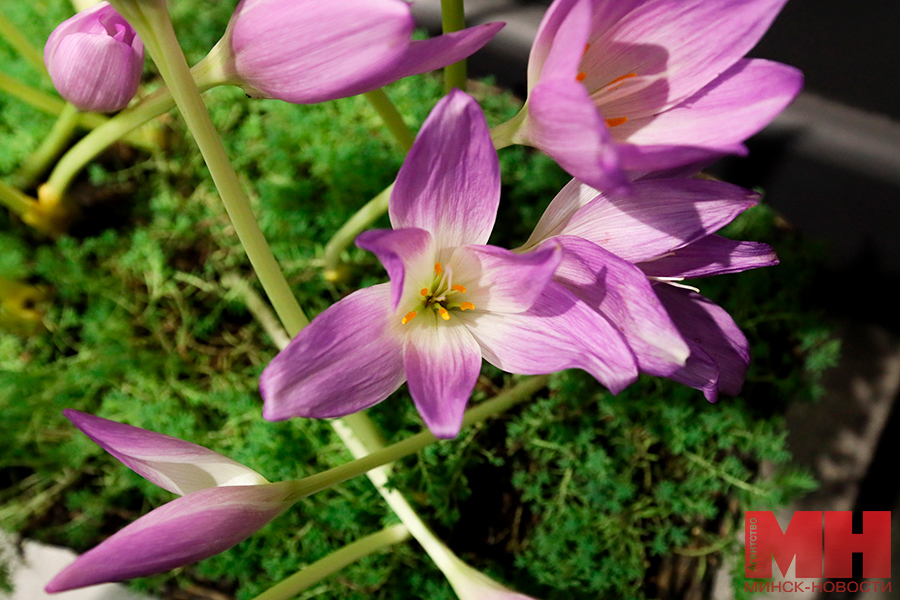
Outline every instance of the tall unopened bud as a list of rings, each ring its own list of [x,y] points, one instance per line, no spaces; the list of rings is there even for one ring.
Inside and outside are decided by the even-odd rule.
[[[62,23],[51,33],[44,50],[44,60],[54,85],[61,95],[79,109],[87,111],[112,112],[124,108],[136,94],[140,81],[144,60],[144,45],[128,22],[105,1],[93,7],[79,13]]]
[[[201,87],[224,84],[238,85],[253,97],[274,98],[298,104],[314,103],[368,92],[407,76],[433,70],[463,59],[485,45],[501,27],[501,23],[485,24],[428,40],[411,40],[414,24],[409,4],[402,0],[240,0],[224,36],[204,61],[194,67],[194,73]]]

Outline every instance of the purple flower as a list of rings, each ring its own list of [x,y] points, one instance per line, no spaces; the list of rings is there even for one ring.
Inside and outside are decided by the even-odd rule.
[[[548,245],[563,247],[563,259],[554,279],[613,322],[625,335],[642,372],[664,376],[702,390],[709,401],[715,401],[719,392],[734,395],[740,392],[749,362],[748,342],[729,315],[694,289],[679,283],[684,279],[730,273],[777,264],[777,258],[769,245],[753,242],[733,241],[712,234],[758,201],[756,194],[723,182],[688,179],[637,181],[627,197],[603,194],[574,179],[559,193],[545,213],[524,248],[540,250]]]
[[[60,24],[50,35],[44,50],[44,60],[54,85],[61,95],[80,110],[88,111],[111,112],[124,108],[136,94],[139,85],[144,62],[144,45],[129,23],[105,1],[95,6],[79,13]]]
[[[323,312],[282,351],[263,372],[260,385],[265,402],[263,416],[273,421],[298,416],[322,418],[347,415],[381,402],[406,380],[416,406],[429,429],[438,437],[454,437],[460,429],[464,408],[479,375],[482,357],[503,370],[525,374],[547,373],[574,367],[585,369],[617,392],[637,377],[634,359],[621,337],[608,322],[551,279],[561,257],[553,245],[522,255],[485,244],[495,222],[500,193],[499,165],[484,118],[474,99],[456,90],[440,101],[424,124],[400,172],[390,200],[389,215],[394,229],[369,231],[358,236],[357,245],[376,254],[389,274],[390,282],[357,291]]]
[[[237,6],[225,34],[205,62],[217,81],[241,86],[251,96],[281,99],[291,103],[308,104],[350,96],[374,90],[404,77],[437,69],[467,57],[485,45],[504,24],[490,23],[423,41],[411,41],[414,23],[408,3],[400,0],[243,0]]]
[[[131,469],[162,488],[182,496],[140,518],[78,558],[55,577],[45,588],[50,593],[153,574],[198,561],[226,550],[247,538],[298,500],[294,482],[271,483],[250,468],[210,450],[179,439],[72,410],[63,413],[89,437]]]
[[[520,127],[510,140],[542,149],[578,179],[598,189],[614,190],[628,186],[624,171],[654,171],[711,160],[723,154],[746,152],[742,142],[769,122],[793,99],[803,84],[799,70],[775,62],[741,58],[758,42],[786,0],[556,0],[544,16],[531,52],[528,68],[528,99]]]

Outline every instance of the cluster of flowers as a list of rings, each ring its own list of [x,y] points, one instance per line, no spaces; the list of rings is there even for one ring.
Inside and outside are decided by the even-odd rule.
[[[708,400],[740,391],[749,361],[747,341],[728,313],[680,281],[777,264],[774,252],[765,244],[728,240],[713,233],[758,201],[755,193],[726,183],[692,177],[723,154],[745,152],[742,142],[776,116],[801,89],[801,74],[789,66],[744,57],[769,26],[785,0],[555,0],[541,23],[528,64],[528,100],[518,116],[490,131],[476,100],[457,89],[438,103],[422,127],[393,187],[389,208],[392,229],[368,231],[358,236],[356,245],[377,255],[391,281],[355,292],[320,314],[267,366],[260,381],[266,419],[341,417],[383,401],[405,382],[427,427],[439,438],[456,437],[483,358],[504,371],[541,375],[569,368],[582,368],[615,393],[631,384],[641,372],[669,378],[701,390]],[[414,22],[403,0],[241,0],[222,40],[205,60],[204,68],[219,83],[239,85],[251,95],[307,104],[370,91],[397,79],[456,62],[483,46],[503,25],[489,24],[425,41],[410,41]],[[51,592],[158,572],[220,552],[250,535],[298,499],[290,484],[271,484],[250,469],[186,442],[73,412],[68,416],[94,440],[142,476],[184,497],[150,513],[80,558],[47,586]],[[140,78],[144,46],[131,28],[109,5],[102,4],[63,23],[49,39],[44,58],[60,92],[82,109],[117,111],[131,101]],[[542,149],[575,177],[553,200],[525,245],[511,250],[488,245],[500,199],[500,172],[496,149],[516,142]]]

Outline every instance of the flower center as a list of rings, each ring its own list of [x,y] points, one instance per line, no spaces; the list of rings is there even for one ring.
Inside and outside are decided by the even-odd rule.
[[[623,81],[633,77],[637,77],[637,73],[632,72],[614,79],[597,90],[603,92],[610,92],[620,87]],[[626,123],[629,119],[626,117],[616,117],[618,118],[605,119],[606,125],[611,128]],[[579,82],[584,82],[587,77],[587,71],[582,71],[577,74],[576,79]],[[585,55],[590,47],[589,43],[585,45],[582,57]]]
[[[403,317],[401,323],[406,325],[418,315],[420,311],[430,310],[446,321],[450,319],[450,310],[474,310],[475,306],[472,302],[460,302],[460,295],[467,293],[466,288],[462,285],[452,283],[452,276],[443,269],[439,261],[434,267],[434,276],[430,287],[424,287],[420,289],[421,300],[417,306]]]

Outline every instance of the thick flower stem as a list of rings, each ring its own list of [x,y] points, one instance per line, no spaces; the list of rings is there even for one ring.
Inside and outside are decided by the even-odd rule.
[[[358,560],[375,552],[409,539],[409,533],[405,526],[401,524],[392,526],[358,540],[339,549],[308,566],[257,596],[252,600],[288,600],[322,580]]]
[[[5,74],[0,71],[0,92],[4,92],[45,113],[58,116],[62,113],[66,106],[66,102],[27,85]],[[99,127],[111,119],[100,114],[99,113],[78,113],[78,124],[85,129],[93,129]],[[124,141],[136,147],[149,150],[155,149],[156,143],[152,138],[142,135],[131,134],[124,137]]]
[[[42,53],[30,43],[28,39],[23,36],[19,29],[0,12],[0,34],[13,48],[17,53],[45,77],[49,78],[43,59]]]
[[[465,17],[463,0],[441,0],[442,24],[443,33],[447,34],[465,29]],[[454,87],[466,92],[467,80],[467,65],[465,59],[444,67],[444,92],[449,93]]]
[[[381,117],[399,145],[403,148],[404,151],[408,152],[412,146],[415,136],[406,125],[396,107],[387,95],[382,88],[364,94],[366,98]]]
[[[509,120],[494,127],[490,131],[492,141],[496,150],[510,146],[516,143],[515,139],[518,132],[524,123],[527,117],[527,103],[520,111]]]
[[[361,208],[336,232],[325,246],[324,255],[324,275],[327,280],[334,282],[342,280],[343,276],[341,253],[352,244],[356,236],[373,224],[376,220],[387,212],[390,195],[394,185],[391,184]]]
[[[58,98],[49,95],[23,83],[16,79],[0,71],[0,91],[4,92],[15,97],[41,111],[50,114],[59,115],[64,108],[66,103]]]
[[[137,31],[158,68],[198,145],[231,220],[254,269],[277,313],[289,332],[295,333],[308,323],[261,231],[237,176],[226,154],[224,147],[207,110],[176,38],[164,0],[113,0],[112,4]]]
[[[63,151],[74,135],[79,123],[79,110],[71,104],[67,103],[51,130],[38,147],[20,166],[15,176],[17,186],[23,189],[29,188],[35,181]]]
[[[23,217],[32,211],[37,204],[37,202],[16,188],[7,184],[0,180],[0,202],[20,217]]]
[[[426,430],[396,443],[371,452],[361,442],[355,443],[356,451],[351,447],[351,453],[360,453],[360,458],[308,477],[298,482],[294,495],[296,500],[373,470],[415,453],[438,440],[431,432]],[[481,403],[466,412],[461,427],[466,427],[485,420],[508,409],[531,396],[548,384],[549,376],[544,375],[525,378],[514,386]],[[405,522],[404,515],[398,514],[402,522],[409,527],[412,535],[418,539],[423,532],[415,530],[416,524]],[[406,504],[407,508],[400,510],[406,514],[414,510]],[[342,427],[349,429],[350,425],[338,424],[335,429]],[[389,501],[392,508],[397,508]]]
[[[445,575],[451,580],[459,561],[452,552],[431,531],[400,492],[388,485],[390,468],[388,464],[367,472],[367,476],[397,516]],[[332,426],[341,438],[345,445],[358,460],[368,455],[382,453],[380,437],[376,427],[364,413],[357,413],[332,422]],[[548,383],[549,375],[526,378],[514,387],[504,392],[466,412],[463,422],[463,426],[482,421],[489,416],[502,412],[534,394]],[[409,440],[424,434],[418,434]]]
[[[70,149],[55,166],[45,185],[45,193],[63,196],[74,178],[92,160],[112,144],[152,119],[174,108],[175,102],[167,87],[162,87],[127,109],[97,127]]]

